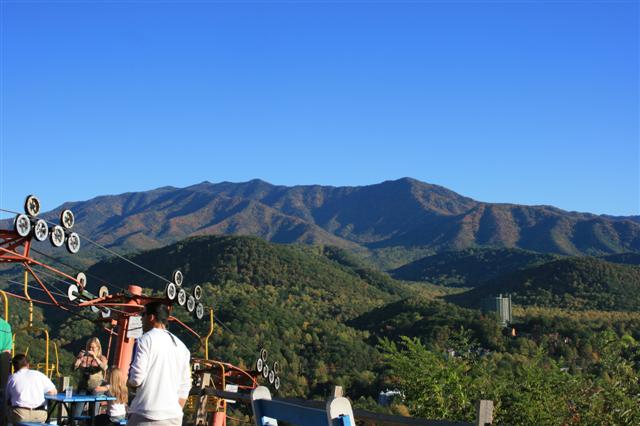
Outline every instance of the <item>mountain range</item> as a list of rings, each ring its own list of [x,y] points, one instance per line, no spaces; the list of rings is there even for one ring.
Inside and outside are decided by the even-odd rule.
[[[640,222],[636,216],[618,217],[566,211],[554,207],[488,203],[474,200],[442,187],[407,178],[372,185],[352,187],[274,185],[257,179],[242,183],[202,183],[184,188],[164,187],[148,191],[101,196],[85,201],[66,203],[43,216],[56,221],[59,210],[69,208],[75,212],[78,232],[100,244],[120,252],[142,251],[163,246],[191,236],[206,235],[254,235],[271,242],[331,245],[365,253],[400,251],[399,259],[383,266],[388,269],[436,252],[481,247],[516,248],[545,253],[576,255],[598,255],[640,251]],[[85,244],[82,251],[84,256],[95,257],[99,254]]]
[[[396,385],[397,372],[389,369],[387,347],[407,336],[433,346],[434,354],[452,353],[472,358],[481,353],[483,368],[491,373],[481,382],[506,391],[492,398],[506,405],[516,396],[518,407],[531,403],[531,397],[511,391],[514,383],[528,383],[528,376],[503,376],[504,372],[518,371],[536,354],[549,354],[579,372],[593,365],[599,369],[601,330],[630,330],[626,342],[639,340],[636,313],[640,305],[640,267],[634,265],[638,259],[635,254],[577,257],[537,254],[516,249],[476,249],[439,253],[413,265],[412,271],[427,272],[436,277],[455,278],[459,284],[479,286],[459,295],[433,299],[429,284],[397,281],[382,272],[373,270],[346,249],[330,246],[268,243],[263,238],[230,236],[195,236],[156,249],[100,261],[86,271],[88,289],[95,293],[98,286],[109,283],[112,293],[129,284],[139,284],[147,291],[161,296],[174,268],[180,268],[185,274],[184,288],[191,292],[195,284],[203,285],[203,306],[213,309],[216,320],[210,342],[211,356],[251,369],[262,347],[269,351],[269,364],[277,360],[281,366],[282,396],[325,399],[336,383],[345,388],[358,406],[378,408],[374,398],[382,390]],[[59,353],[61,370],[68,371],[78,350],[90,335],[107,339],[86,309],[78,317],[49,306],[34,308],[34,327],[48,326]],[[506,337],[492,316],[451,304],[447,300],[471,306],[483,297],[499,291],[510,291],[516,304],[571,308],[572,319],[521,315],[518,319],[518,338]],[[11,323],[17,331],[16,351],[28,349],[33,360],[44,360],[43,338],[25,330],[29,310],[24,302],[11,300]],[[206,320],[199,321],[176,305],[173,314],[203,336],[211,330]],[[202,356],[201,341],[172,323],[172,330],[188,344],[194,356]],[[584,316],[575,310],[626,310],[623,322],[619,312],[603,317],[587,311]],[[425,371],[437,364],[408,357],[412,366]],[[588,394],[603,394],[600,386]],[[506,424],[530,424],[506,419]],[[617,388],[610,393],[619,399],[621,394]],[[453,373],[467,376],[468,368]],[[46,278],[47,284],[65,285]],[[636,383],[635,376],[621,382]],[[543,369],[539,376],[547,376],[549,369]],[[443,365],[453,365],[451,357]],[[63,294],[66,288],[53,288]],[[605,369],[607,383],[611,376]]]

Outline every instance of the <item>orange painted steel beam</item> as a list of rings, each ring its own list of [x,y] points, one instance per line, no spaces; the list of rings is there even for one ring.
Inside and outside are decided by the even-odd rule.
[[[20,260],[19,256],[24,256],[19,254],[15,256],[17,248],[23,246],[24,255],[29,256],[31,241],[31,237],[22,237],[14,231],[4,230],[0,230],[0,246],[5,246],[0,248],[4,248],[7,252],[0,253],[0,262],[19,262]]]
[[[17,259],[13,261],[27,263],[30,265],[34,264],[42,267],[63,277],[67,279],[72,281],[78,285],[81,286],[77,279],[57,269],[36,260],[32,258],[27,255],[23,255],[13,251],[7,249],[3,247],[0,247],[0,258],[4,258],[3,254],[7,254],[15,259]]]
[[[116,322],[117,333],[116,338],[116,347],[114,353],[113,365],[126,371],[128,371],[132,360],[135,338],[127,338],[127,331],[131,315],[137,313],[143,305],[139,302],[142,295],[142,288],[134,285],[129,285],[128,290],[133,297],[129,299],[127,305],[129,309],[125,308],[128,314],[118,315]]]
[[[196,337],[201,340],[201,336],[196,332],[184,323],[177,318],[176,317],[170,316],[169,321],[171,321],[175,322],[179,324],[185,329],[191,333]]]

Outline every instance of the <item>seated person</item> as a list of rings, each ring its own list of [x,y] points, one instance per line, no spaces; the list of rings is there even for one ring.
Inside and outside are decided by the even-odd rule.
[[[96,417],[95,422],[95,426],[106,426],[119,425],[120,421],[126,418],[126,405],[128,402],[128,398],[127,377],[120,368],[114,367],[109,375],[109,380],[106,384],[95,388],[95,393],[104,393],[107,395],[117,398],[108,402],[107,410],[107,414],[102,414]]]
[[[18,354],[13,357],[12,362],[15,373],[10,376],[7,383],[6,390],[7,399],[11,406],[10,416],[11,422],[15,424],[19,422],[45,422],[47,417],[46,402],[44,397],[45,393],[55,395],[57,391],[54,385],[48,377],[42,373],[34,370],[30,370],[28,358],[23,354]]]

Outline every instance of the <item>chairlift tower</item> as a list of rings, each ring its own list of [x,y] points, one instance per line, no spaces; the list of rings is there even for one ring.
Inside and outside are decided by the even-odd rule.
[[[202,302],[203,290],[199,284],[189,290],[184,287],[184,276],[180,270],[174,270],[170,280],[165,279],[166,283],[163,296],[145,296],[140,286],[131,285],[116,294],[110,294],[107,286],[100,287],[97,296],[89,291],[87,277],[82,271],[73,276],[32,257],[31,249],[34,242],[43,242],[48,239],[55,248],[66,246],[69,253],[76,254],[81,248],[81,236],[72,230],[76,218],[70,209],[60,212],[59,223],[53,223],[39,217],[41,201],[32,194],[25,199],[24,213],[16,213],[12,229],[0,230],[0,263],[10,263],[21,264],[25,269],[24,296],[0,290],[5,299],[5,312],[8,308],[6,295],[23,299],[29,303],[29,324],[26,330],[44,332],[46,337],[45,374],[51,376],[54,371],[59,375],[56,346],[56,365],[49,365],[49,330],[33,328],[33,303],[48,304],[74,314],[86,307],[99,316],[94,322],[103,323],[109,335],[108,356],[115,336],[115,347],[111,364],[128,372],[132,360],[135,339],[141,335],[141,313],[147,303],[159,301],[168,304],[171,313],[176,306],[182,307],[199,321],[205,318],[205,308]],[[213,332],[213,311],[209,308],[210,332],[204,337],[172,315],[169,320],[178,324],[199,340],[201,346],[204,350],[204,358],[192,358],[194,389],[199,389],[199,398],[196,404],[195,423],[199,425],[226,426],[226,412],[227,400],[215,397],[213,406],[208,402],[207,389],[225,389],[225,384],[233,384],[239,391],[250,391],[257,388],[260,375],[278,391],[281,384],[279,376],[280,370],[278,361],[268,366],[266,348],[261,350],[253,369],[247,370],[225,362],[209,359],[208,341]],[[42,268],[49,275],[68,284],[66,295],[50,290],[36,268]],[[28,274],[30,274],[47,296],[47,300],[34,299],[29,295]]]

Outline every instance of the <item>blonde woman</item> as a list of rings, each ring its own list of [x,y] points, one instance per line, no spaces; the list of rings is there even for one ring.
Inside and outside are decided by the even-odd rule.
[[[114,367],[109,374],[109,379],[107,385],[96,387],[95,392],[103,392],[117,399],[109,401],[106,414],[103,414],[96,417],[95,426],[108,426],[119,425],[119,422],[126,417],[126,405],[128,402],[127,376],[120,368]]]
[[[80,370],[81,376],[78,386],[78,391],[93,392],[96,387],[101,385],[104,380],[106,371],[108,366],[108,362],[106,358],[102,353],[102,348],[98,337],[92,337],[87,341],[85,350],[81,351],[75,361],[73,369]]]
[[[87,342],[84,350],[80,351],[74,363],[74,369],[80,371],[80,377],[77,392],[79,394],[86,394],[93,393],[97,387],[103,383],[108,365],[108,361],[102,353],[102,348],[98,337],[91,337]],[[84,404],[73,404],[73,416],[77,417],[81,415],[84,408]]]

